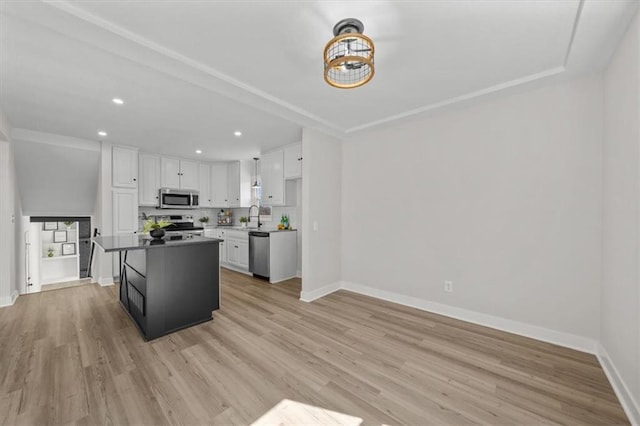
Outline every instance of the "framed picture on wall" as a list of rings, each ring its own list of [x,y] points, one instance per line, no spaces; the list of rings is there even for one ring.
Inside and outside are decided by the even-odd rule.
[[[56,243],[60,243],[67,242],[67,232],[65,231],[54,231],[53,238],[53,242]]]
[[[76,253],[76,247],[75,243],[64,243],[66,244],[62,244],[62,255],[75,255]]]
[[[58,223],[56,222],[44,222],[43,225],[43,230],[57,230],[58,228]]]

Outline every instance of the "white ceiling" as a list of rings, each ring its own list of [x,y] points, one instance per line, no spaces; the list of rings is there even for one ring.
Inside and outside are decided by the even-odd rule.
[[[339,136],[343,136],[548,76],[601,69],[638,5],[638,1],[554,0],[340,1],[90,1],[1,1],[0,105],[14,127],[96,140],[99,128],[109,132],[107,140],[165,154],[196,157],[195,149],[203,149],[202,159],[221,160],[251,157],[260,151],[300,140],[302,127],[315,127]],[[376,45],[376,75],[368,85],[352,90],[333,89],[323,81],[322,50],[338,20],[349,17],[361,19]],[[117,96],[126,100],[124,106],[113,105],[110,99]],[[234,130],[243,130],[242,138],[233,137]]]

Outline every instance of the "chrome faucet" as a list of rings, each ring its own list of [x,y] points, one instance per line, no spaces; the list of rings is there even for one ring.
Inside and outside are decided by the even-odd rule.
[[[259,228],[261,227],[260,216],[260,210],[258,205],[251,205],[249,209],[248,216],[249,222],[250,222],[252,217],[257,217],[258,227]],[[252,216],[251,214],[252,210],[254,207],[258,210],[258,214],[256,216]]]

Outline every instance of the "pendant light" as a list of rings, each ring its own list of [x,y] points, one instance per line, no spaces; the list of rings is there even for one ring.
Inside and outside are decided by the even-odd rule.
[[[253,160],[254,160],[255,180],[254,184],[252,186],[253,189],[257,189],[260,188],[260,184],[258,180],[258,162],[259,158],[258,157],[254,157]]]

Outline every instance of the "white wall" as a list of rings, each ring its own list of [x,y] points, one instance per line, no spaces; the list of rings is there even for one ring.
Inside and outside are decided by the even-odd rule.
[[[20,257],[17,253],[18,242],[16,236],[20,231],[20,204],[16,201],[19,197],[17,188],[15,167],[13,149],[10,137],[12,131],[10,122],[0,110],[0,306],[11,305],[17,297],[19,288],[20,272],[17,267]]]
[[[100,147],[98,142],[20,129],[13,129],[12,138],[15,151],[18,180],[24,214],[32,216],[65,215],[74,216],[93,214],[100,158]]]
[[[549,340],[593,351],[599,331],[599,308],[601,225],[602,84],[596,76],[499,98],[478,105],[350,138],[343,147],[343,246],[342,269],[347,288],[491,324]],[[453,280],[454,293],[443,292],[444,280]]]
[[[302,231],[304,235],[302,242],[302,285],[301,300],[309,301],[331,292],[340,287],[341,271],[341,167],[342,150],[340,141],[317,130],[308,128],[303,130],[303,143],[304,161],[302,186]]]
[[[604,175],[603,246],[603,279],[601,297],[602,308],[601,317],[601,344],[604,349],[603,358],[615,369],[619,387],[628,391],[628,398],[636,403],[631,415],[640,423],[640,416],[637,408],[640,403],[640,281],[639,277],[640,235],[640,121],[640,33],[637,15],[613,57],[604,77]],[[628,409],[635,404],[627,401]]]

